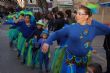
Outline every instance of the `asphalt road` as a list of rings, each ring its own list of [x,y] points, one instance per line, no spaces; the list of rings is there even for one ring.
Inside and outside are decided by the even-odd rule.
[[[8,29],[6,27],[8,26],[4,27],[5,26],[1,27],[0,28],[0,73],[39,73],[37,69],[33,70],[30,68],[26,66],[21,64],[18,60],[16,56],[17,56],[17,53],[14,49],[10,48],[9,47],[9,41],[6,34],[8,32],[6,30]]]

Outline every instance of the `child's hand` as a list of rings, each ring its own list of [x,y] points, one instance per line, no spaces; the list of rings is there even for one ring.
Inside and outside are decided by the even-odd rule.
[[[47,53],[48,51],[49,45],[45,43],[44,43],[42,47],[42,52]]]

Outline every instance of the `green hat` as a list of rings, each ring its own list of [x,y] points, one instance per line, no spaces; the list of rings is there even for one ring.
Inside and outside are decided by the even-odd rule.
[[[36,22],[37,25],[40,25],[45,26],[46,25],[42,20],[38,20],[40,21]]]

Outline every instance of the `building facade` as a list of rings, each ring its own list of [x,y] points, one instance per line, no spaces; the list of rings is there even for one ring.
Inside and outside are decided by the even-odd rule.
[[[72,8],[73,4],[72,0],[53,0],[53,8],[56,7],[60,8],[59,9],[59,10],[70,9]]]
[[[15,0],[0,0],[0,13],[3,14],[8,14],[9,12],[13,12],[16,7],[17,3],[17,1]]]
[[[46,0],[26,0],[26,9],[34,12],[43,12],[48,11],[45,9],[48,9],[47,2]]]

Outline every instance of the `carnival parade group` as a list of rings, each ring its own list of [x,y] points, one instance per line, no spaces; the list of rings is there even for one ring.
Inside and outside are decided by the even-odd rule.
[[[55,31],[61,28],[66,24],[66,20],[64,20],[64,16],[62,12],[60,10],[58,14],[62,17],[59,19],[57,18],[58,23],[60,23],[60,27],[58,29],[58,25],[57,27],[53,26],[53,24],[51,23],[57,24],[53,22],[56,20],[54,19],[53,18],[53,14],[49,13],[50,14],[42,14],[39,12],[38,11],[36,19],[35,17],[31,11],[23,10],[22,11],[8,15],[6,20],[3,25],[9,25],[9,29],[7,34],[9,38],[9,44],[10,48],[12,48],[16,47],[17,51],[17,58],[20,59],[21,63],[31,67],[34,68],[38,66],[41,70],[42,72],[42,65],[45,64],[45,68],[46,72],[49,72],[49,65],[50,51],[46,52],[48,53],[43,53],[41,48],[43,44],[46,40],[49,35],[50,30],[51,31]],[[50,15],[50,19],[49,17]],[[50,27],[49,25],[50,23]],[[51,29],[48,29],[49,28]]]
[[[72,14],[71,10],[67,10],[64,12],[60,11],[54,12],[52,14],[52,12],[45,14],[39,12],[35,14],[32,12],[27,10],[23,10],[9,15],[7,16],[7,20],[2,24],[5,25],[9,25],[9,29],[7,34],[9,39],[9,44],[10,48],[16,47],[17,51],[17,57],[23,65],[24,64],[25,64],[33,69],[38,69],[36,68],[37,66],[40,70],[40,73],[43,71],[43,66],[45,69],[44,73],[50,73],[48,72],[55,73],[93,73],[91,72],[87,71],[87,67],[90,66],[92,67],[92,65],[89,65],[89,63],[91,59],[92,52],[94,52],[94,50],[91,46],[91,43],[94,38],[98,35],[102,35],[109,34],[110,32],[110,28],[106,25],[99,22],[91,18],[92,14],[92,13],[89,8],[85,7],[86,6],[81,6],[79,9]],[[50,45],[55,44],[52,42],[56,40],[57,42],[58,47],[55,50],[54,55],[55,56],[51,57],[50,49]],[[101,69],[100,71],[99,69],[97,73],[101,73]],[[50,57],[52,58],[52,62],[50,62]],[[56,47],[51,48],[52,49]],[[92,72],[95,73],[97,72]]]

